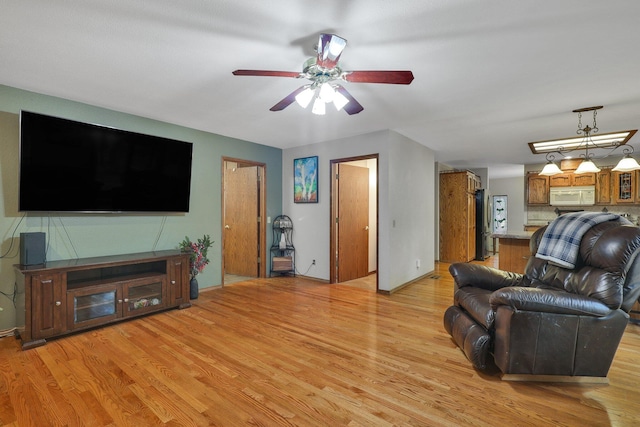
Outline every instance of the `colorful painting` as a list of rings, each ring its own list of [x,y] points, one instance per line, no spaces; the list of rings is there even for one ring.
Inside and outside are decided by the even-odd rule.
[[[294,159],[294,203],[318,203],[318,157],[316,156],[303,158]]]

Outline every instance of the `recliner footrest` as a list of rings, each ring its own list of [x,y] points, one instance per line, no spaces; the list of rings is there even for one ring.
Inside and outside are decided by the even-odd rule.
[[[483,370],[487,368],[487,358],[489,354],[490,344],[490,337],[489,332],[467,315],[463,310],[456,306],[451,306],[446,311],[444,317],[444,325],[446,330],[452,337],[455,343],[462,349],[466,356],[477,369]]]

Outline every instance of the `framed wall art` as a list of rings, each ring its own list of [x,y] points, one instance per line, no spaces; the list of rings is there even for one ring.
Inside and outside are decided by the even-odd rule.
[[[493,218],[493,234],[505,234],[507,231],[507,207],[508,195],[499,195],[497,196],[493,196],[493,210],[492,214]]]
[[[318,156],[317,156],[294,159],[294,203],[318,203]]]

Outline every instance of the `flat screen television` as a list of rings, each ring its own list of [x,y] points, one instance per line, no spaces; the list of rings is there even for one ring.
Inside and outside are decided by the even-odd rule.
[[[59,118],[21,110],[20,124],[19,211],[61,212],[112,213],[136,212],[141,213],[169,213],[189,211],[192,158],[192,143]]]

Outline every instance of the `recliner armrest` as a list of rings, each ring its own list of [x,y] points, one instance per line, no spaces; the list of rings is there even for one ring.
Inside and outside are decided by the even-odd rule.
[[[582,295],[569,293],[562,290],[537,288],[517,287],[510,287],[494,291],[489,298],[489,303],[494,311],[501,305],[506,305],[518,310],[559,314],[577,315],[604,316],[612,312],[610,308],[598,300]]]
[[[523,281],[524,275],[518,273],[508,272],[491,267],[477,264],[465,263],[455,263],[450,265],[449,270],[458,289],[467,286],[471,286],[493,291],[506,287],[523,285]]]

